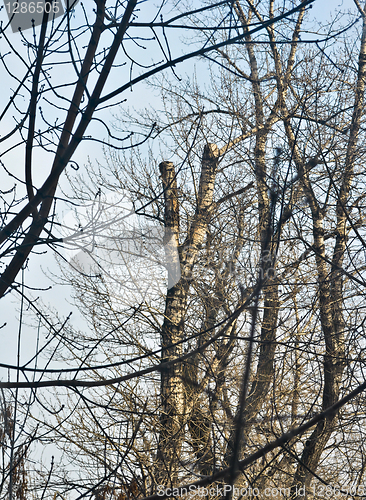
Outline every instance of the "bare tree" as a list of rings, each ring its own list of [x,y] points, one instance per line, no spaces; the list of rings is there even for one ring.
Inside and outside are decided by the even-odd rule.
[[[170,496],[167,489],[189,484],[195,487],[226,482],[239,488],[243,497],[251,497],[250,487],[262,492],[285,488],[291,498],[316,497],[323,486],[344,488],[362,483],[365,467],[362,441],[363,341],[364,315],[362,300],[364,287],[363,184],[364,58],[365,9],[355,3],[363,27],[359,34],[352,19],[342,27],[332,25],[311,36],[304,23],[308,1],[284,11],[282,3],[245,1],[200,8],[152,25],[130,21],[134,6],[121,7],[122,25],[110,11],[98,11],[94,29],[109,32],[100,17],[105,14],[110,29],[117,29],[116,50],[132,28],[162,29],[161,51],[169,25],[182,18],[194,31],[200,49],[156,67],[101,97],[101,81],[115,70],[111,53],[93,52],[88,70],[81,69],[76,84],[80,101],[71,101],[66,115],[76,124],[76,109],[82,116],[74,134],[67,120],[55,146],[53,171],[35,195],[26,180],[28,200],[3,231],[7,253],[16,252],[4,275],[4,290],[15,278],[34,245],[69,246],[78,252],[63,258],[62,274],[75,289],[75,301],[87,320],[89,329],[77,330],[65,319],[52,320],[22,291],[53,338],[46,344],[50,356],[70,365],[55,372],[70,378],[56,380],[46,364],[38,381],[3,382],[2,388],[33,388],[44,413],[36,417],[44,435],[57,440],[66,460],[43,480],[44,491],[95,498],[127,498],[154,494]],[[153,85],[162,90],[163,112],[152,110],[121,119],[118,130],[134,140],[130,152],[118,152],[119,144],[112,143],[104,165],[89,166],[86,178],[69,176],[79,228],[60,235],[56,216],[47,221],[55,196],[56,183],[98,108],[139,81],[194,55],[209,59],[210,84],[205,90],[198,79],[172,83],[161,74]],[[86,76],[96,70],[96,89],[87,92]],[[25,144],[31,152],[35,135],[29,127]],[[340,37],[345,30],[354,37],[349,43]],[[40,394],[41,387],[51,387],[51,395]],[[88,104],[80,110],[82,93]],[[72,18],[68,10],[66,34]],[[30,226],[21,226],[30,216]],[[73,460],[75,471],[66,466]],[[165,264],[166,275],[158,274]],[[197,15],[205,20],[197,25]],[[300,45],[306,35],[308,44]]]

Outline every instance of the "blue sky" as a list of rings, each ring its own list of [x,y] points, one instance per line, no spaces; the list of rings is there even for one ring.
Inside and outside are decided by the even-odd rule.
[[[0,331],[0,343],[5,346],[0,355],[0,361],[15,364],[16,360],[17,318],[18,313],[16,312],[19,302],[9,297],[0,302],[0,309],[1,323],[8,320],[8,326]],[[339,10],[356,12],[356,8],[353,0],[316,0],[309,15],[310,19],[325,23],[333,18]],[[47,282],[40,267],[53,269],[55,265],[52,255],[42,256],[33,255],[30,267],[26,272],[27,280],[29,284],[36,282],[46,286]],[[141,108],[149,104],[154,97],[150,91],[143,89],[141,85],[133,91],[126,93],[127,101],[126,106]],[[102,159],[101,147],[92,142],[88,141],[82,144],[75,156],[82,169],[89,155],[93,161],[97,158]],[[67,292],[60,292],[60,288],[45,293],[43,298],[44,302],[57,303],[63,313],[67,312],[71,307],[67,304]],[[10,154],[9,162],[17,173],[22,176],[22,168],[24,151],[19,147],[19,152],[15,151]],[[35,333],[34,329],[27,329],[27,334],[24,338],[24,353],[34,352]],[[18,49],[22,48],[22,43],[19,34],[9,32],[8,36]],[[187,65],[182,65],[177,68],[177,73],[183,75],[191,69],[194,65],[198,66],[198,62],[191,62]],[[0,133],[4,134],[14,123],[11,116],[1,123]],[[0,96],[0,107],[3,108],[9,96],[7,91],[3,91]],[[43,181],[45,172],[42,167],[39,171],[39,182]],[[153,3],[148,2],[141,5],[141,9],[150,9]],[[5,90],[8,81],[3,73],[2,78],[2,85]],[[0,175],[0,184],[4,190],[3,173],[1,170]],[[0,49],[4,51],[4,40],[0,40]],[[105,117],[107,122],[112,119],[110,112]],[[192,4],[199,7],[202,3],[197,0]],[[3,11],[0,15],[2,19],[7,18]],[[1,376],[5,374],[0,371]]]

